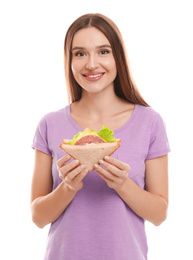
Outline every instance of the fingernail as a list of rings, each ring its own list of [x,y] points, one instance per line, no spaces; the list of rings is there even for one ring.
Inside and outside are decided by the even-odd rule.
[[[99,160],[99,163],[102,164],[105,162],[103,160]]]
[[[109,160],[111,158],[108,156],[103,157],[106,159],[104,160]]]
[[[85,165],[82,165],[80,166],[82,170],[83,169],[85,168]]]
[[[100,166],[97,164],[94,165],[96,169],[97,168]]]
[[[66,158],[69,159],[72,157],[69,155],[67,155]]]
[[[79,162],[79,160],[75,160],[75,163],[78,164]]]

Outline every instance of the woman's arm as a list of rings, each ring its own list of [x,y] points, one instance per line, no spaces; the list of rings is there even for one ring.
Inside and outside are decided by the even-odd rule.
[[[35,160],[34,171],[32,180],[31,197],[31,202],[32,220],[38,227],[43,228],[44,226],[57,220],[69,204],[72,201],[78,190],[82,188],[82,180],[87,173],[82,167],[78,165],[78,162],[74,161],[67,164],[65,163],[71,158],[67,156],[62,157],[57,163],[60,178],[63,180],[59,186],[54,190],[52,192],[52,184],[53,186],[52,177],[52,171],[51,173],[52,165],[52,157],[36,149],[35,154]]]
[[[109,160],[101,161],[102,165],[107,169],[107,171],[102,167],[98,166],[96,168],[99,175],[107,182],[108,186],[115,189],[119,195],[136,214],[145,219],[151,222],[156,226],[161,224],[165,220],[167,215],[168,201],[168,156],[166,155],[161,157],[160,157],[146,161],[146,190],[142,189],[129,178],[128,179],[128,174],[130,167],[126,164],[122,162],[111,157],[107,157]]]

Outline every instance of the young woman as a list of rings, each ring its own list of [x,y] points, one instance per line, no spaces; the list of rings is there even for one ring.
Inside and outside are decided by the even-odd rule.
[[[170,150],[163,121],[159,114],[149,107],[138,91],[131,76],[122,37],[116,25],[108,18],[99,14],[87,14],[77,19],[69,28],[65,38],[64,51],[66,80],[70,104],[61,110],[47,114],[40,121],[34,138],[33,147],[35,151],[35,163],[32,184],[31,206],[33,222],[40,228],[51,223],[45,256],[46,260],[60,259],[77,260],[132,260],[147,259],[147,244],[144,223],[145,219],[159,226],[166,218],[168,205],[168,160],[167,155]],[[84,166],[73,160],[60,149],[59,145],[62,139],[72,139],[74,135],[87,127],[98,131],[104,125],[114,130],[114,137],[122,139],[121,147],[110,157],[106,157],[97,164],[94,171],[88,173]]]

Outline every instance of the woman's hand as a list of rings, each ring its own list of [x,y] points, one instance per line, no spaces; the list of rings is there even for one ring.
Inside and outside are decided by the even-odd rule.
[[[165,220],[167,215],[168,201],[168,159],[167,154],[163,156],[148,160],[146,160],[146,176],[145,181],[146,188],[145,190],[141,188],[131,179],[128,176],[130,169],[129,165],[111,157],[105,157],[103,161],[98,161],[102,166],[97,164],[95,167],[97,172],[106,182],[109,187],[115,189],[118,194],[122,199],[138,216],[151,222],[155,225],[159,225]]]
[[[104,160],[101,160],[99,161],[100,165],[99,164],[95,164],[95,169],[96,171],[102,179],[104,179],[109,187],[115,189],[116,191],[120,190],[128,178],[128,174],[130,170],[130,166],[127,164],[119,160],[109,156],[105,156]]]
[[[57,161],[57,170],[59,171],[59,175],[60,179],[62,179],[66,185],[70,190],[76,191],[80,190],[83,186],[83,182],[82,181],[83,179],[86,175],[88,171],[85,167],[84,165],[80,165],[78,160],[74,160],[69,163],[67,163],[71,158],[68,154]]]

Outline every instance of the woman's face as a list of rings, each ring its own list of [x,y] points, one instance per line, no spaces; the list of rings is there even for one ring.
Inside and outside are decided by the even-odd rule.
[[[83,91],[91,93],[98,93],[102,91],[107,88],[113,88],[115,79],[117,74],[117,70],[115,60],[112,51],[111,46],[108,40],[104,34],[99,30],[94,27],[89,27],[84,29],[79,30],[74,36],[72,44],[72,58],[71,67],[73,75],[78,84],[82,87]]]

